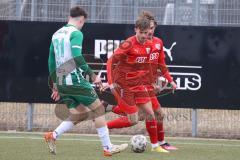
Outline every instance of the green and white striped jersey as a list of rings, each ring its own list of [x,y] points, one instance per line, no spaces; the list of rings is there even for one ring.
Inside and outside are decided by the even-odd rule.
[[[85,72],[90,75],[93,73],[89,67],[86,63],[82,55],[82,48],[83,36],[82,32],[78,30],[75,26],[71,25],[67,25],[61,28],[53,34],[51,43],[48,63],[49,65],[50,78],[56,83],[59,85],[80,85],[81,81],[84,77],[83,78],[82,72]]]

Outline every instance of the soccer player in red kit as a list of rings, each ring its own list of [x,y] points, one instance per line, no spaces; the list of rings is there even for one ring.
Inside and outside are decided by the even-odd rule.
[[[157,119],[158,140],[159,143],[164,149],[169,150],[176,150],[177,148],[164,141],[163,117],[163,111],[159,102],[155,94],[154,90],[159,90],[158,86],[156,85],[156,81],[158,78],[158,76],[162,76],[167,79],[170,84],[171,84],[173,90],[174,88],[174,91],[177,87],[175,83],[170,75],[167,67],[165,61],[165,55],[163,49],[163,43],[161,39],[157,37],[153,36],[154,34],[155,29],[157,25],[157,21],[156,23],[154,16],[151,13],[146,11],[142,11],[140,14],[140,17],[149,19],[151,21],[150,24],[150,28],[148,36],[148,39],[152,41],[153,42],[153,46],[152,51],[150,55],[149,63],[151,64],[151,68],[152,70],[150,74],[152,74],[152,76],[147,76],[144,80],[148,80],[147,79],[147,77],[153,77],[153,79],[148,79],[150,81],[145,81],[147,85],[147,83],[152,84],[153,88],[154,89],[149,88],[149,94],[151,98],[152,105],[154,112],[158,118]],[[159,73],[158,69],[159,70],[161,71]]]
[[[115,50],[113,55],[109,59],[107,63],[108,82],[111,90],[118,102],[119,108],[128,116],[121,117],[110,122],[108,122],[108,128],[119,128],[128,127],[137,124],[138,120],[138,108],[140,108],[145,112],[147,116],[146,121],[146,128],[149,134],[152,147],[152,151],[157,152],[168,152],[159,146],[157,135],[157,123],[153,109],[147,86],[144,83],[143,79],[150,73],[151,67],[149,64],[149,56],[153,47],[153,43],[148,39],[148,35],[150,27],[150,20],[146,18],[139,18],[135,24],[135,29],[136,35],[129,38],[125,41]]]
[[[146,18],[150,20],[150,29],[148,35],[148,39],[152,41],[153,45],[149,57],[149,62],[151,65],[151,70],[147,73],[143,79],[142,77],[142,82],[148,89],[149,94],[154,112],[157,117],[157,124],[158,142],[161,147],[167,150],[176,150],[177,148],[164,141],[163,117],[163,111],[154,91],[159,89],[156,83],[158,76],[162,76],[168,80],[168,81],[171,85],[174,90],[176,89],[176,85],[169,73],[169,72],[166,66],[165,59],[165,55],[163,49],[163,44],[162,40],[158,38],[153,36],[157,24],[153,16],[150,12],[144,11],[142,12],[141,12],[139,17],[142,18]],[[119,108],[119,105],[112,108],[112,112],[123,115],[123,113],[120,106]],[[112,121],[108,122],[108,126],[111,130],[111,125]],[[148,124],[146,120],[146,122],[146,127]],[[123,119],[124,121],[124,117],[120,117]],[[160,70],[160,73],[157,71]],[[128,127],[130,126],[125,126]]]

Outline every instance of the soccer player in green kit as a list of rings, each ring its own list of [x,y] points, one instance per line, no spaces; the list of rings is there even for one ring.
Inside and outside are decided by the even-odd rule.
[[[76,6],[76,7],[71,8],[69,17],[68,24],[64,26],[55,32],[52,37],[48,62],[49,67],[50,79],[53,83],[52,92],[51,98],[56,101],[60,100],[67,105],[70,113],[69,117],[65,120],[52,132],[47,132],[44,136],[49,148],[51,153],[56,154],[56,139],[65,132],[69,130],[76,124],[88,118],[92,114],[97,132],[103,146],[104,156],[110,156],[113,154],[121,152],[127,148],[128,144],[114,145],[110,142],[108,127],[107,129],[104,113],[104,108],[99,99],[96,93],[89,82],[82,76],[83,72],[89,75],[93,83],[101,87],[101,79],[93,73],[91,69],[85,61],[82,55],[82,49],[83,35],[81,31],[80,31],[84,24],[85,20],[87,16],[86,12],[80,7]]]

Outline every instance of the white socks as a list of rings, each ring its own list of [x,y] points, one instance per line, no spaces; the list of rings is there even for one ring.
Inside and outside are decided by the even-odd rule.
[[[55,130],[53,133],[53,138],[57,139],[57,138],[65,132],[69,130],[74,126],[73,122],[69,121],[63,121]]]
[[[98,128],[96,129],[98,133],[98,135],[100,139],[104,150],[111,151],[112,144],[111,143],[109,135],[109,131],[107,127],[108,126],[103,126],[105,127]]]
[[[152,148],[155,148],[159,146],[159,144],[158,143],[154,144],[151,143]]]
[[[98,135],[100,139],[104,150],[111,151],[112,146],[109,135],[109,131],[107,127],[108,126],[103,126],[105,127],[98,128],[96,129],[98,133]],[[74,125],[71,121],[64,121],[54,130],[53,134],[53,138],[56,139],[65,132],[71,129]]]
[[[166,143],[165,141],[158,141],[159,145],[162,145]]]

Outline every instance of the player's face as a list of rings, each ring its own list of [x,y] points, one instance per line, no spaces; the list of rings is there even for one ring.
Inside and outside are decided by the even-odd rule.
[[[76,21],[77,25],[76,23],[78,29],[81,30],[85,22],[85,20],[84,16],[79,16],[81,17],[77,17]]]
[[[148,39],[152,39],[155,31],[156,25],[155,27],[154,21],[151,21],[150,24],[150,28],[148,34]]]
[[[137,39],[140,43],[143,43],[147,40],[148,36],[149,29],[141,30],[139,28],[135,28],[136,35]]]

